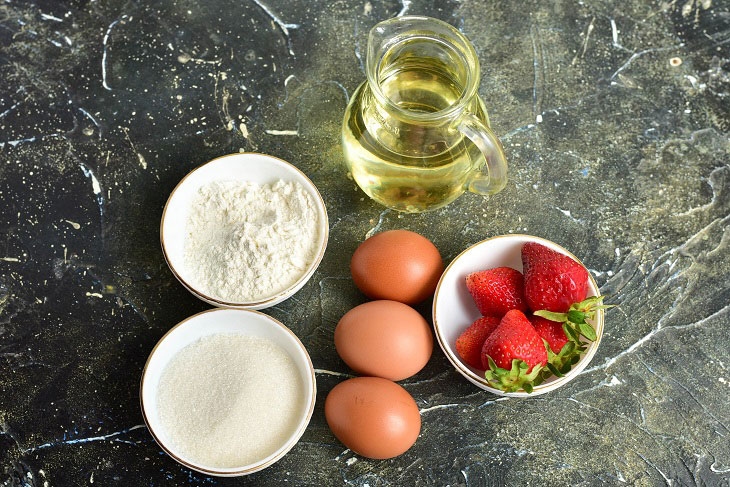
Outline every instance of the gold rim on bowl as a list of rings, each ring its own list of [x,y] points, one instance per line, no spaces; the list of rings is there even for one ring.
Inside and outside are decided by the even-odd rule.
[[[274,318],[262,312],[255,310],[228,308],[218,308],[203,311],[186,318],[171,328],[160,338],[151,351],[143,368],[139,390],[140,406],[144,422],[148,430],[155,441],[166,454],[182,465],[199,472],[216,476],[239,476],[251,474],[266,468],[279,460],[289,452],[300,439],[307,427],[312,417],[316,399],[316,378],[312,361],[305,347],[296,335],[282,323]],[[302,351],[307,359],[309,371],[312,382],[312,394],[305,420],[302,425],[288,441],[284,450],[264,463],[255,464],[239,470],[229,471],[222,469],[212,469],[193,464],[184,460],[172,452],[158,437],[151,425],[145,409],[143,392],[145,378],[150,361],[160,345],[174,330],[190,320],[204,314],[218,311],[250,312],[261,315],[290,334]]]
[[[524,234],[508,234],[491,237],[473,244],[458,254],[445,269],[437,285],[434,295],[432,310],[432,318],[436,337],[449,362],[465,377],[480,384],[490,392],[501,395],[514,397],[531,396],[546,392],[562,385],[577,376],[588,364],[597,350],[602,337],[604,325],[604,310],[599,310],[596,315],[595,324],[597,339],[590,344],[586,353],[571,372],[578,371],[572,375],[569,373],[550,382],[535,386],[532,393],[528,394],[522,390],[514,393],[506,393],[490,386],[486,378],[476,374],[463,364],[459,359],[454,357],[445,344],[445,340],[441,335],[441,330],[436,317],[436,311],[439,293],[444,278],[456,261],[473,248],[489,241],[501,238],[522,237],[547,243],[558,248],[563,253],[573,259],[585,268],[584,264],[576,256],[560,245],[543,238]],[[593,276],[588,272],[589,278],[593,288],[598,292],[599,288]]]
[[[160,241],[164,259],[175,278],[192,294],[207,302],[221,307],[242,308],[265,307],[269,303],[287,295],[292,289],[311,277],[318,267],[322,260],[327,247],[329,235],[329,225],[326,205],[317,187],[304,173],[291,163],[277,157],[266,154],[254,152],[244,152],[223,155],[206,162],[196,167],[186,174],[177,184],[170,194],[164,206],[160,224]],[[298,173],[314,190],[324,214],[324,236],[322,245],[316,257],[306,272],[293,284],[275,295],[262,300],[250,302],[231,302],[209,296],[198,290],[186,281],[175,268],[170,259],[165,244],[163,230],[168,207],[177,190],[192,174],[206,166],[220,159],[241,155],[258,155],[278,160]]]

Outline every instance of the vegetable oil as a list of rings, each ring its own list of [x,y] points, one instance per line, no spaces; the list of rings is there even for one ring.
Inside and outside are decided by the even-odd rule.
[[[370,197],[384,205],[405,212],[419,212],[439,208],[453,201],[467,188],[474,168],[484,164],[485,160],[479,148],[456,127],[454,122],[463,110],[469,111],[488,127],[488,118],[481,100],[477,95],[465,100],[466,79],[474,69],[461,54],[447,44],[431,38],[411,37],[392,46],[383,56],[373,75],[357,89],[346,110],[342,132],[345,159],[352,178]]]

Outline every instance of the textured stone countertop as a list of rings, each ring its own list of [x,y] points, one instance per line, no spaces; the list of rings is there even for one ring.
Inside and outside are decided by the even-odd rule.
[[[5,486],[340,485],[729,485],[730,473],[730,3],[720,0],[594,0],[554,2],[382,0],[275,2],[271,0],[0,0],[0,483]],[[248,478],[217,479],[190,472],[163,454],[142,423],[138,395],[140,372],[153,345],[174,323],[209,307],[189,294],[168,271],[159,246],[159,218],[169,192],[188,171],[211,158],[242,150],[272,154],[296,164],[320,189],[330,214],[330,246],[316,274],[296,296],[266,311],[289,326],[307,346],[317,371],[317,405],[309,427],[295,448],[275,465]],[[349,278],[348,261],[356,246],[371,233],[398,227],[422,233],[434,242],[448,264],[462,249],[487,237],[513,232],[542,236],[569,248],[588,266],[602,288],[621,307],[608,311],[602,344],[588,368],[567,386],[539,398],[502,400],[471,385],[453,369],[438,346],[424,371],[402,383],[421,408],[423,427],[417,444],[400,458],[374,462],[347,451],[328,430],[322,409],[327,393],[349,373],[333,348],[333,328],[344,312],[365,300]],[[474,41],[482,66],[480,91],[511,163],[508,188],[488,201],[469,193],[442,210],[420,215],[399,215],[372,202],[346,177],[340,145],[340,122],[348,97],[362,80],[367,31],[378,21],[400,14],[426,14],[450,22]],[[418,308],[430,317],[430,302]]]

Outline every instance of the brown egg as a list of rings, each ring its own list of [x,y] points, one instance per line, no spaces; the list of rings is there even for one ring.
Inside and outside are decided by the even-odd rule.
[[[375,459],[385,459],[397,456],[408,450],[415,442],[420,432],[421,420],[418,408],[414,400],[407,391],[397,384],[389,380],[375,377],[359,377],[344,381],[334,387],[327,397],[325,403],[325,414],[328,425],[336,437],[348,448],[360,455]]]
[[[377,234],[364,241],[354,253],[351,262],[351,270],[354,282],[361,291],[372,299],[388,299],[410,304],[416,304],[426,299],[432,295],[443,271],[443,262],[437,249],[428,239],[414,232],[403,230],[393,230]]]
[[[381,377],[395,381],[402,380],[415,374],[425,366],[431,355],[433,347],[433,339],[430,326],[420,314],[407,305],[395,301],[379,300],[365,303],[354,308],[343,316],[335,329],[334,338],[336,350],[342,359],[358,374]]]

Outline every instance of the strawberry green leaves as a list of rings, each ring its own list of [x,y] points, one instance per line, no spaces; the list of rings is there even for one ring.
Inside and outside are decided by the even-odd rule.
[[[491,357],[488,357],[489,370],[486,371],[485,376],[491,386],[497,389],[507,392],[515,392],[521,389],[528,393],[533,392],[533,386],[542,381],[541,374],[543,367],[539,366],[534,366],[528,374],[529,365],[521,359],[513,359],[510,370],[498,367]]]
[[[587,320],[594,320],[597,310],[612,308],[615,305],[602,305],[604,296],[592,296],[580,302],[572,304],[566,313],[558,313],[545,310],[534,311],[534,315],[540,316],[549,320],[563,323],[563,329],[567,337],[577,345],[580,345],[582,336],[589,341],[595,341],[597,337],[594,328]]]
[[[565,344],[558,354],[556,355],[545,340],[545,345],[548,355],[548,362],[545,370],[543,370],[543,379],[547,379],[552,375],[562,377],[570,371],[572,367],[579,361],[581,356],[586,350],[585,345],[579,345],[575,342],[571,340]]]

